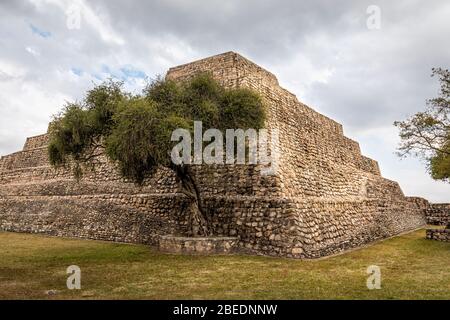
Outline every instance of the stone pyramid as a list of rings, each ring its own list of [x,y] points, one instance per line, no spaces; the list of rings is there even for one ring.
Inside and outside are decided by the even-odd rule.
[[[275,76],[237,53],[228,52],[169,69],[166,77],[178,81],[185,80],[199,72],[209,72],[226,87],[248,87],[258,91],[269,108],[267,126],[279,130],[279,168],[276,175],[266,176],[260,174],[261,167],[250,165],[216,165],[195,167],[195,172],[203,199],[213,223],[214,234],[221,236],[235,236],[239,238],[238,247],[245,252],[299,258],[317,258],[422,227],[426,223],[425,214],[430,205],[425,199],[405,197],[398,183],[382,178],[377,162],[362,155],[358,143],[344,136],[342,125],[319,113],[297,100],[296,96],[280,87]],[[186,218],[181,213],[186,198],[180,193],[174,176],[169,170],[161,169],[146,180],[144,186],[138,187],[120,177],[115,167],[104,157],[94,170],[84,175],[80,182],[75,181],[70,170],[54,169],[48,164],[47,151],[48,136],[45,134],[27,139],[23,150],[0,158],[0,229],[8,231],[41,233],[53,235],[150,244],[156,245],[161,235],[186,233]]]

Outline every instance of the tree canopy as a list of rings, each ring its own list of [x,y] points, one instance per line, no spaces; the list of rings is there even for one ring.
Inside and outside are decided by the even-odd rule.
[[[202,121],[204,127],[222,129],[230,128],[243,129],[251,128],[258,129],[263,127],[265,119],[265,111],[260,96],[255,92],[244,88],[224,89],[208,73],[198,75],[188,82],[179,83],[159,78],[153,81],[138,95],[133,95],[124,91],[122,83],[111,80],[101,84],[88,91],[82,102],[67,104],[61,113],[57,115],[50,125],[50,135],[49,154],[51,164],[57,166],[67,164],[69,159],[79,164],[86,163],[98,156],[101,149],[105,150],[107,156],[118,164],[124,177],[140,182],[159,165],[170,166],[170,151],[175,143],[171,141],[171,132],[179,127],[192,131],[194,121]]]
[[[420,157],[426,161],[428,170],[433,179],[450,182],[450,72],[445,69],[437,68],[432,70],[432,76],[438,77],[440,85],[440,92],[438,97],[431,99],[427,101],[427,107],[425,111],[417,113],[405,121],[398,121],[393,124],[399,128],[400,133],[401,143],[398,150],[398,155],[402,157],[404,156],[411,155]]]
[[[244,88],[225,89],[207,73],[202,73],[185,82],[179,82],[158,78],[148,84],[141,94],[134,95],[124,91],[122,83],[111,80],[96,86],[87,92],[84,99],[80,102],[67,104],[60,114],[56,115],[49,127],[50,141],[48,149],[50,162],[54,166],[74,165],[76,176],[81,177],[83,165],[95,162],[100,155],[104,154],[117,164],[123,177],[142,183],[151,172],[160,166],[172,168],[180,180],[183,192],[192,199],[191,213],[194,217],[192,235],[208,235],[207,221],[201,205],[201,200],[196,183],[188,165],[174,165],[171,161],[170,153],[175,143],[171,139],[172,131],[179,128],[193,132],[195,121],[202,121],[204,127],[222,130],[229,128],[238,129],[259,129],[263,127],[266,115],[261,97],[254,91]]]

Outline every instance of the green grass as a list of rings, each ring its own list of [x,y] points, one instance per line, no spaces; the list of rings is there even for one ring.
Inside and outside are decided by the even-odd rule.
[[[21,234],[0,232],[0,299],[295,299],[450,299],[450,244],[425,239],[424,229],[381,242],[369,247],[321,260],[306,261],[278,258],[239,255],[217,256],[188,256],[164,254],[146,246],[49,237],[39,235]],[[369,291],[366,286],[366,270],[369,265],[379,265],[382,273],[382,289]],[[67,290],[66,285],[66,268],[70,265],[78,265],[81,269],[81,290]],[[47,290],[56,290],[56,294],[48,295]]]

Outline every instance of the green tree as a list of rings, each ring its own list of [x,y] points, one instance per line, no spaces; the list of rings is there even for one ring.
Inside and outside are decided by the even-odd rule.
[[[185,213],[189,216],[190,234],[194,236],[211,234],[209,218],[203,204],[198,184],[190,164],[175,165],[171,160],[170,154],[175,142],[171,141],[172,131],[178,128],[188,129],[192,134],[194,121],[202,121],[204,127],[222,129],[231,128],[235,129],[262,128],[265,122],[265,111],[261,97],[254,91],[242,88],[224,89],[208,73],[196,75],[192,80],[179,83],[169,80],[158,78],[150,83],[141,94],[135,95],[125,92],[121,83],[110,80],[89,90],[82,102],[68,104],[54,119],[49,127],[50,143],[48,148],[50,163],[54,166],[73,166],[76,177],[80,178],[86,165],[94,165],[100,156],[105,155],[117,164],[122,176],[140,184],[156,169],[161,166],[172,169],[177,176],[181,190],[190,201]]]
[[[450,71],[443,69],[437,68],[432,70],[432,76],[437,76],[440,83],[440,93],[438,97],[431,99],[427,101],[427,107],[425,111],[417,113],[405,121],[398,121],[393,124],[399,128],[401,142],[398,151],[398,155],[402,157],[409,155],[418,156],[426,161],[428,171],[433,179],[450,182]]]
[[[438,97],[431,99],[427,101],[427,107],[425,111],[417,113],[405,121],[398,121],[393,124],[399,128],[401,141],[398,151],[400,157],[411,155],[424,159],[427,165],[427,169],[433,179],[450,182],[450,74],[449,70],[438,68],[432,68],[432,77],[437,76],[440,84],[440,93]],[[450,222],[446,227],[450,230]]]

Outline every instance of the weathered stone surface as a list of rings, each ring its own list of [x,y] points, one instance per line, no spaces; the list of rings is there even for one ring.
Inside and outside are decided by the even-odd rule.
[[[450,242],[450,229],[430,229],[426,230],[426,238],[428,239],[442,241],[446,242]]]
[[[179,237],[167,235],[159,237],[159,248],[161,251],[173,253],[200,254],[225,254],[233,252],[240,238],[236,237]]]
[[[179,81],[186,79],[201,71],[211,72],[225,87],[248,87],[258,91],[268,107],[268,129],[277,128],[280,133],[280,169],[275,176],[263,176],[259,165],[227,165],[195,166],[194,171],[216,236],[238,236],[237,249],[251,253],[298,258],[314,258],[324,256],[423,226],[426,222],[425,214],[435,215],[435,208],[424,199],[405,197],[399,184],[381,177],[377,162],[362,155],[358,143],[344,136],[342,126],[298,101],[295,96],[279,86],[274,75],[239,55],[229,52],[170,69],[166,77]],[[1,158],[0,163],[0,229],[21,232],[33,232],[107,240],[157,244],[161,235],[186,235],[186,218],[180,214],[185,201],[184,195],[180,193],[173,173],[165,169],[159,170],[139,187],[121,178],[113,164],[103,157],[93,172],[88,172],[79,183],[75,183],[71,170],[55,170],[49,166],[46,150],[48,135],[27,138],[24,150]]]
[[[431,225],[446,225],[450,224],[450,204],[431,204],[431,206],[427,208],[426,214],[427,218],[427,223]]]
[[[438,226],[450,226],[450,204],[431,204],[426,210],[427,224]],[[450,241],[450,227],[447,227],[447,229],[427,229],[426,234],[427,239],[430,239],[439,241],[443,241],[447,242]]]

